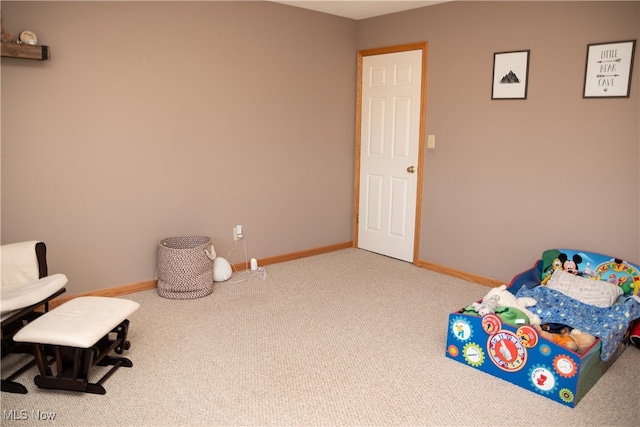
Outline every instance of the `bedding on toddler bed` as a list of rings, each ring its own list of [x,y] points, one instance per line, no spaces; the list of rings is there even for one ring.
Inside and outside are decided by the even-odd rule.
[[[542,323],[561,323],[591,334],[602,340],[601,360],[607,361],[616,351],[631,323],[640,317],[640,300],[637,296],[621,295],[611,307],[599,307],[581,302],[547,286],[537,286],[531,289],[524,286],[517,291],[516,297],[533,297],[538,304],[528,309],[540,316]]]

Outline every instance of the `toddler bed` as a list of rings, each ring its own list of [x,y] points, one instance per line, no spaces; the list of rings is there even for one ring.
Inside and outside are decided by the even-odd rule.
[[[640,317],[640,266],[602,254],[565,249],[546,250],[532,268],[515,276],[507,290],[516,297],[535,300],[536,305],[528,307],[534,321],[529,323],[528,316],[506,317],[499,306],[493,312],[481,317],[475,310],[477,303],[449,315],[446,351],[447,357],[542,395],[567,406],[574,407],[628,346],[630,328]],[[537,325],[538,318],[542,325],[561,325],[588,333],[596,337],[595,342],[578,353],[542,336]]]

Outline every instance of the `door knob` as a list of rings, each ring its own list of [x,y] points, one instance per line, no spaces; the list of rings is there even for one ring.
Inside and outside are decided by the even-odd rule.
[[[416,168],[414,167],[416,166],[410,166],[407,168],[407,172],[411,173],[415,173]]]

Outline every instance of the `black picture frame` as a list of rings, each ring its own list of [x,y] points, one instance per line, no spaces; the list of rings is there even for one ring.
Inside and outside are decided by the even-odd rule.
[[[509,99],[514,100],[526,100],[528,93],[529,70],[530,50],[500,52],[494,53],[492,87],[492,100],[504,100]]]
[[[583,98],[629,98],[636,40],[587,44],[587,48],[583,94]]]

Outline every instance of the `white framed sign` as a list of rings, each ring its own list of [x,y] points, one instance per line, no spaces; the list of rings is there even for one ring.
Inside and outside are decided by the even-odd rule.
[[[629,97],[634,55],[636,40],[589,44],[587,50],[583,98],[600,98]]]

